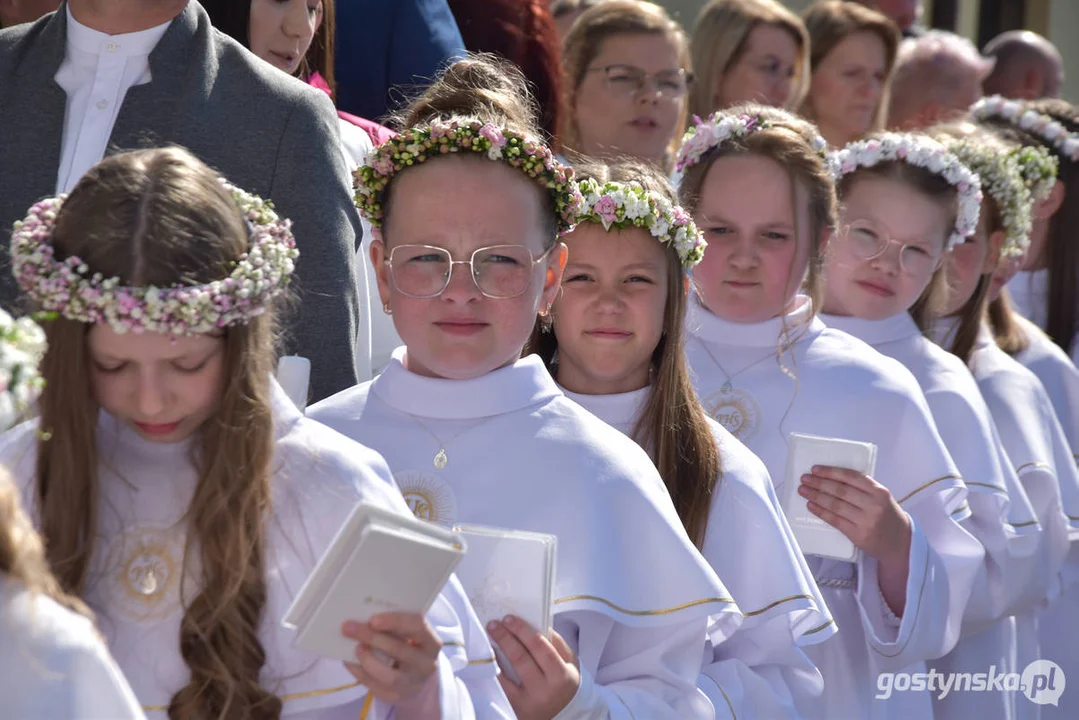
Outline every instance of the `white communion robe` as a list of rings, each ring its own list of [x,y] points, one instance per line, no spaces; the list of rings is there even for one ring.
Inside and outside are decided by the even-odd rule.
[[[967,490],[941,440],[916,380],[903,366],[844,333],[826,328],[813,314],[811,300],[801,295],[790,314],[755,324],[731,323],[707,311],[694,296],[686,320],[686,353],[704,408],[765,462],[780,495],[786,481],[787,437],[793,432],[873,443],[878,447],[875,479],[887,488],[913,521],[904,615],[899,619],[887,606],[879,589],[876,560],[862,553],[855,564],[812,556],[807,560],[840,631],[834,639],[805,649],[826,680],[822,697],[799,708],[807,718],[932,718],[929,697],[896,693],[886,700],[876,700],[878,673],[900,671],[951,651],[958,639],[964,609],[984,555],[983,547],[960,524],[970,512],[966,504]],[[788,344],[779,365],[777,347]]]
[[[1022,316],[1044,331],[1048,320],[1048,269],[1032,271],[1022,271],[1016,274],[1006,286],[1014,309]],[[1074,365],[1079,365],[1079,334],[1073,341],[1070,349],[1065,353]],[[1066,423],[1062,418],[1061,423]]]
[[[21,585],[0,573],[0,699],[3,717],[19,720],[141,720],[145,717],[134,695],[90,619],[70,611],[47,597],[32,594]]]
[[[577,653],[582,680],[577,695],[558,716],[559,720],[594,718],[669,720],[713,717],[713,708],[696,686],[707,638],[717,645],[731,635],[742,620],[736,603],[688,537],[651,459],[636,444],[565,398],[536,355],[470,380],[427,378],[408,371],[403,363],[407,350],[401,347],[384,373],[370,383],[337,394],[308,409],[309,416],[379,451],[386,458],[406,499],[419,517],[443,524],[465,523],[552,534],[558,537],[554,627]],[[433,461],[443,450],[446,463]]]
[[[926,664],[939,673],[983,673],[995,666],[997,673],[1016,671],[1011,661],[1013,630],[1009,615],[1033,611],[1045,598],[1053,579],[1038,562],[1045,540],[1032,505],[1002,445],[995,423],[970,371],[962,361],[924,336],[906,311],[892,317],[875,321],[846,316],[821,315],[826,326],[848,333],[903,364],[918,380],[943,441],[966,483],[971,514],[962,524],[986,549],[985,561],[975,582],[966,610],[961,640],[949,654]],[[1011,717],[1016,698],[1014,691],[935,693],[934,708],[936,720]]]
[[[96,433],[101,495],[98,536],[84,598],[97,616],[98,625],[148,718],[164,718],[170,699],[191,677],[179,651],[180,626],[186,600],[197,592],[199,558],[185,556],[186,525],[184,517],[198,480],[191,459],[195,438],[169,444],[148,442],[103,410]],[[368,694],[340,662],[324,659],[293,648],[294,632],[283,627],[280,619],[354,507],[361,501],[404,514],[409,511],[379,455],[303,417],[277,384],[271,380],[275,439],[271,501],[272,513],[265,522],[267,599],[259,634],[266,657],[260,684],[283,699],[283,716],[297,720],[393,719],[393,707]],[[445,587],[427,617],[445,645],[437,663],[442,718],[513,718],[513,713],[499,684],[489,644],[484,665],[466,654],[466,646],[482,641],[485,635],[474,612],[463,618],[455,612],[469,606],[456,579]],[[38,515],[33,491],[38,435],[37,420],[31,420],[0,436],[0,459],[20,484],[29,512]]]
[[[987,326],[982,325],[969,364],[1000,432],[1001,439],[1030,498],[1047,539],[1046,550],[1040,557],[1045,572],[1060,579],[1050,589],[1048,601],[1054,605],[1063,592],[1074,587],[1079,570],[1079,476],[1073,455],[1046,391],[1035,375],[997,346]],[[1031,662],[1043,658],[1056,661],[1054,657],[1045,657],[1040,647],[1038,611],[1017,615],[1015,620],[1017,638],[1016,665],[1019,673]],[[1042,717],[1042,707],[1018,698],[1016,704],[1017,718],[1029,719]],[[949,317],[938,322],[933,335],[947,345],[958,323]],[[1063,632],[1058,625],[1045,628],[1044,632]]]
[[[819,643],[835,634],[836,627],[775,496],[773,485],[764,464],[718,423],[708,419],[720,454],[721,471],[716,483],[701,550],[740,606],[746,619],[731,638],[707,653],[698,686],[711,698],[718,719],[757,718],[775,720],[798,717],[795,697],[818,697],[823,689],[823,677],[799,645]],[[584,395],[563,390],[567,396],[630,438],[652,390],[645,388],[632,392],[608,395]]]

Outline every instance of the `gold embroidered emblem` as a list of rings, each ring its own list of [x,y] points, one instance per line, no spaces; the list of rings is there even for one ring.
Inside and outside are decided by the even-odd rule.
[[[180,607],[178,587],[183,555],[183,546],[178,532],[167,528],[142,527],[129,530],[115,539],[109,552],[108,567],[117,609],[134,621],[156,620],[167,616]]]
[[[745,391],[725,385],[723,389],[707,398],[704,403],[705,409],[711,417],[721,424],[733,435],[743,443],[755,435],[759,427],[760,415],[759,405],[751,394]]]
[[[457,518],[457,505],[455,496],[449,485],[440,478],[417,472],[405,472],[395,475],[395,479],[410,510],[419,519],[442,525],[452,524]]]

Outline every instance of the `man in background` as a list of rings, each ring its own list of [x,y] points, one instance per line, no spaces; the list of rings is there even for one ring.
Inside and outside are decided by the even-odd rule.
[[[1011,99],[1029,100],[1058,97],[1064,78],[1063,60],[1059,51],[1049,40],[1033,32],[1024,30],[1014,30],[1005,32],[992,39],[985,47],[984,54],[996,60],[994,71],[985,79],[984,90],[986,95],[998,94]]]

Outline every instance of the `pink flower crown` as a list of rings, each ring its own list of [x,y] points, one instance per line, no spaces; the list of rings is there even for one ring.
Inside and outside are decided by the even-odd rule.
[[[227,278],[200,285],[177,285],[166,288],[123,286],[119,277],[106,278],[92,271],[83,260],[74,255],[58,261],[52,241],[56,221],[66,196],[53,197],[36,203],[24,220],[15,223],[11,242],[12,270],[19,285],[43,310],[80,323],[107,324],[118,333],[151,332],[174,335],[192,335],[247,322],[264,312],[272,299],[284,291],[293,272],[298,255],[289,220],[279,219],[271,203],[221,181],[230,192],[250,229],[250,244]]]
[[[581,195],[573,179],[573,169],[558,162],[549,148],[538,140],[489,123],[446,121],[435,121],[430,124],[409,128],[396,137],[374,148],[354,174],[355,202],[361,213],[373,226],[381,226],[384,217],[383,194],[393,177],[404,169],[442,154],[464,152],[481,154],[493,161],[502,162],[519,170],[534,180],[550,194],[559,218],[560,233],[565,233],[572,229],[581,204]]]
[[[685,170],[698,164],[703,157],[729,140],[747,137],[753,133],[771,126],[771,122],[759,115],[733,115],[717,111],[704,120],[694,115],[695,125],[686,131],[677,155],[672,183],[677,187],[681,182]],[[810,140],[815,152],[825,160],[827,144],[821,136],[815,135]]]
[[[1069,132],[1065,126],[1051,117],[1028,107],[1021,102],[1007,99],[999,95],[994,95],[980,100],[971,107],[971,113],[976,120],[999,119],[1041,138],[1050,145],[1063,157],[1073,162],[1079,162],[1079,133]]]

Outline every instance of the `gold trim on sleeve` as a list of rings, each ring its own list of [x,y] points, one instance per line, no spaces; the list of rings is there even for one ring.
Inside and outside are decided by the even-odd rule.
[[[829,619],[828,621],[821,625],[806,632],[802,636],[804,637],[812,635],[822,631],[835,624],[834,619]]]
[[[471,666],[490,664],[497,662],[494,657],[489,657],[491,658],[487,658],[476,660],[472,660],[468,661],[468,665]]]
[[[951,515],[954,516],[961,514],[965,511],[969,511],[970,509],[969,503],[963,502],[961,505],[951,512]]]
[[[1003,494],[1007,495],[1007,490],[1002,487],[987,483],[965,481],[965,484],[969,487],[982,487],[990,489]]]
[[[631,610],[619,606],[606,599],[591,595],[574,595],[561,598],[555,600],[555,605],[582,600],[596,601],[624,614],[632,616],[652,616],[665,615],[698,606],[712,603],[733,604],[734,599],[717,597],[701,599],[665,609],[651,610]]]
[[[359,716],[359,720],[367,720],[369,714],[372,708],[374,699],[373,693],[369,691],[366,696]]]
[[[730,700],[723,688],[715,679],[705,673],[701,673],[706,677],[715,685],[722,695],[730,712],[731,717],[733,720],[737,720],[737,716]]]
[[[938,483],[950,480],[963,480],[959,475],[950,474],[928,482],[917,488],[898,501],[900,505],[904,503],[916,494]]]
[[[1018,474],[1028,469],[1042,469],[1053,470],[1052,466],[1044,462],[1037,461],[1033,462],[1027,463],[1015,469],[1017,474]]]
[[[929,561],[930,546],[926,542],[925,561],[925,569],[914,612],[914,618],[912,622],[917,622],[917,618],[919,613],[924,592],[925,585],[930,574],[928,565]],[[902,654],[914,635],[912,631],[908,636],[906,641],[894,654],[889,654],[882,651],[874,645],[872,645],[872,650],[883,657],[893,658]],[[904,617],[906,616],[908,608],[904,608]],[[882,594],[880,602],[884,602]]]
[[[805,594],[792,596],[778,600],[758,610],[743,613],[744,617],[751,617],[762,614],[782,604],[793,601],[802,599],[811,601],[815,600],[810,596]]]
[[[1006,522],[1005,524],[1013,528],[1029,527],[1030,526],[1037,525],[1039,521],[1035,519],[1036,520],[1027,521],[1020,523],[1016,523]]]

